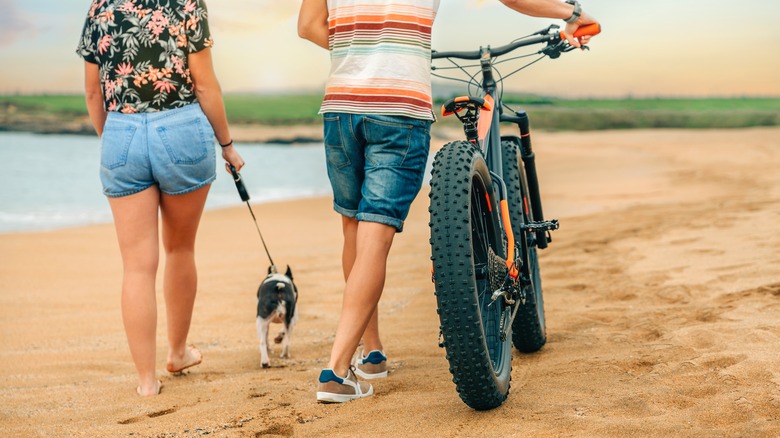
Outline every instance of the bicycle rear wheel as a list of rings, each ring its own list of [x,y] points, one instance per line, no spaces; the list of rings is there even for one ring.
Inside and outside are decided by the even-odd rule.
[[[501,337],[502,324],[509,324],[509,309],[502,301],[491,302],[492,292],[500,287],[506,275],[506,268],[501,259],[505,257],[503,234],[498,221],[498,209],[487,166],[480,152],[470,143],[461,141],[447,144],[436,155],[432,171],[430,212],[431,240],[436,295],[444,345],[456,388],[462,400],[473,409],[481,410],[492,409],[502,404],[508,395],[511,370],[511,336]]]
[[[523,265],[521,271],[522,275],[529,282],[523,286],[525,300],[518,303],[518,310],[512,325],[512,340],[515,347],[520,351],[526,353],[537,352],[546,342],[546,330],[542,289],[537,250],[535,241],[536,233],[525,231],[523,227],[532,220],[533,215],[527,189],[524,169],[518,145],[511,141],[502,141],[502,152],[504,179],[507,189],[507,195],[513,231],[519,250]]]

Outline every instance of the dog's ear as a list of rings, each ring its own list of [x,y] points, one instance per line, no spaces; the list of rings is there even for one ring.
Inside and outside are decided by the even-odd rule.
[[[293,277],[292,272],[290,267],[291,266],[287,265],[286,276],[288,276],[292,281]]]

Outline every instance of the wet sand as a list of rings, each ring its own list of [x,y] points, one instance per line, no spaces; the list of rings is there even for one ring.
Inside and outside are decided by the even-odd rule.
[[[140,436],[144,437],[345,436],[776,436],[780,435],[780,147],[780,128],[735,130],[683,130],[538,133],[534,139],[547,217],[562,220],[551,246],[540,253],[549,343],[539,352],[528,356],[514,352],[511,393],[503,406],[488,412],[473,412],[458,399],[442,349],[437,347],[438,325],[430,273],[426,188],[417,199],[403,233],[398,235],[390,257],[387,285],[379,310],[391,376],[375,383],[376,396],[340,406],[315,403],[315,378],[326,363],[341,304],[340,221],[326,197],[253,206],[277,265],[291,265],[300,293],[300,316],[292,339],[291,359],[278,359],[279,347],[274,345],[271,369],[261,369],[255,329],[255,292],[269,265],[246,207],[206,212],[196,248],[200,282],[190,339],[204,353],[204,362],[180,378],[165,374],[165,316],[159,295],[158,366],[164,386],[161,396],[142,400],[135,393],[135,373],[123,333],[119,305],[121,264],[112,224],[45,232],[0,234],[0,429],[8,436]]]

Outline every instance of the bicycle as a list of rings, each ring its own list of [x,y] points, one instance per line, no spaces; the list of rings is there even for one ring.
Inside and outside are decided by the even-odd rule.
[[[546,57],[555,58],[573,49],[555,24],[545,29],[496,48],[482,47],[476,51],[452,52],[432,52],[432,60],[446,59],[469,76],[469,81],[433,74],[438,77],[466,82],[482,91],[481,97],[464,96],[449,100],[442,107],[443,116],[455,115],[463,125],[466,139],[447,143],[435,156],[432,173],[429,211],[433,268],[432,273],[440,323],[439,346],[445,348],[456,389],[461,399],[474,410],[486,410],[500,406],[508,396],[511,376],[511,342],[521,353],[537,352],[547,341],[541,280],[537,250],[546,248],[551,240],[551,232],[559,227],[558,220],[544,220],[527,113],[523,111],[503,114],[501,81]],[[546,43],[542,50],[509,60],[539,55],[536,59],[505,76],[499,76],[495,59],[519,48]],[[501,135],[500,122],[518,125],[520,135]],[[479,60],[479,73],[471,74],[466,69],[477,65],[462,66],[452,59]],[[578,29],[575,37],[598,34],[600,30],[598,23]],[[433,71],[443,69],[432,66]]]

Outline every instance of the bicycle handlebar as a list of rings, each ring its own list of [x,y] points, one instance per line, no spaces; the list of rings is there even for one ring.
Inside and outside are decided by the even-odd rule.
[[[509,44],[490,49],[490,53],[492,57],[500,56],[510,52],[518,48],[546,42],[557,42],[565,39],[564,31],[549,33],[550,28],[540,32],[546,32],[548,33],[535,34],[531,36]],[[452,58],[456,58],[468,60],[477,60],[481,58],[481,50],[474,51],[454,51],[442,52],[432,51],[431,59]],[[576,38],[584,36],[595,36],[601,32],[601,28],[599,22],[577,28],[579,29],[572,35]]]

